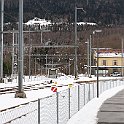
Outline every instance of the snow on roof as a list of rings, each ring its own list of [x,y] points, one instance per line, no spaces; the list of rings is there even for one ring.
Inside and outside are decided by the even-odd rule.
[[[77,25],[98,25],[96,23],[86,22],[78,22]]]
[[[124,53],[122,54],[122,50],[120,49],[101,49],[97,52],[99,53],[99,57],[122,57],[123,54],[124,57]]]
[[[51,23],[51,20],[47,20],[38,18],[39,17],[34,17],[34,19],[30,20],[24,24],[29,25],[38,25],[36,24],[42,25],[46,25],[44,26],[48,25],[53,24],[55,23]],[[96,23],[86,22],[78,22],[77,25],[98,25]],[[58,24],[62,24],[62,22],[58,22],[60,23],[56,23]]]
[[[99,57],[122,57],[122,53],[99,53]],[[123,53],[123,55],[124,55],[124,54]]]
[[[52,24],[50,20],[41,19],[36,17],[34,19],[30,20],[26,23],[24,24],[29,25],[38,25],[36,24],[42,25],[46,25],[44,26]]]

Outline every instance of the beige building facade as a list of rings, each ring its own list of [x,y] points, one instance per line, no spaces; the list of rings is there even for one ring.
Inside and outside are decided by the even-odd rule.
[[[97,60],[98,60],[99,74],[104,75],[102,76],[106,75],[110,76],[112,73],[117,72],[121,74],[122,76],[124,72],[123,66],[124,68],[124,54],[122,50],[116,49],[99,49],[98,52],[98,57],[97,54],[96,50],[94,50],[94,59],[95,63],[94,61],[95,65],[94,63],[95,66],[94,67],[96,71],[97,64]]]

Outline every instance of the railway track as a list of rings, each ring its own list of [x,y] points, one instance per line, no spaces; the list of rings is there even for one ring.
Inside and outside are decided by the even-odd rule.
[[[54,83],[44,82],[42,83],[33,84],[23,85],[24,92],[25,91],[37,90],[41,89],[50,88],[53,84]],[[0,88],[0,95],[5,94],[14,93],[18,90],[18,86],[14,86],[12,87],[8,87]],[[57,87],[60,87],[67,86],[69,85],[57,85]]]

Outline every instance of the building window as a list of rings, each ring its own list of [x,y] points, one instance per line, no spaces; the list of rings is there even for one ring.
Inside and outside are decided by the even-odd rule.
[[[113,66],[116,66],[117,64],[117,60],[113,60]]]
[[[106,66],[107,65],[107,61],[105,60],[103,60],[102,63],[102,65]]]

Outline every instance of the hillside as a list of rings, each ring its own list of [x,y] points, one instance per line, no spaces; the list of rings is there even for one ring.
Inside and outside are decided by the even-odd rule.
[[[55,22],[59,21],[74,22],[74,11],[75,3],[77,7],[83,7],[83,9],[87,12],[85,13],[81,11],[82,10],[78,11],[78,20],[80,21],[84,21],[95,22],[103,25],[104,24],[123,24],[124,22],[124,1],[122,0],[81,0],[72,0],[64,0],[60,1],[56,0],[24,0],[24,22],[35,17],[35,16],[41,18],[49,19]],[[18,1],[16,0],[5,0],[5,21],[8,22],[14,22],[18,20]]]
[[[87,60],[87,53],[86,49],[87,45],[86,42],[92,32],[97,29],[101,29],[102,33],[93,36],[92,47],[96,47],[96,42],[98,41],[100,47],[108,48],[121,49],[121,41],[124,35],[124,0],[89,0],[89,3],[87,4],[87,0],[76,0],[77,7],[82,7],[87,12],[85,13],[79,9],[78,14],[78,21],[94,22],[98,24],[97,26],[93,26],[83,25],[78,26],[78,56],[79,54],[78,61],[78,69],[81,74],[83,70],[82,67],[86,64]],[[24,0],[24,23],[31,19],[35,17],[43,18],[51,20],[54,22],[68,22],[68,26],[67,23],[64,23],[60,25],[54,25],[50,28],[50,32],[43,33],[42,37],[43,45],[50,41],[50,45],[68,45],[66,44],[74,45],[74,25],[71,23],[74,22],[74,16],[75,0],[64,0],[60,1],[54,0]],[[65,73],[67,73],[67,65],[69,58],[73,58],[72,54],[74,54],[74,48],[61,48],[55,49],[47,48],[32,48],[31,54],[38,54],[44,55],[40,57],[32,56],[32,73],[35,72],[35,67],[34,62],[36,61],[39,69],[42,66],[45,72],[46,55],[49,55],[48,59],[48,63],[58,63],[62,64],[60,70]],[[14,22],[18,21],[18,0],[5,0],[5,22],[12,22],[12,24],[5,26],[4,24],[4,30],[13,30],[13,28],[17,31],[18,27]],[[24,33],[24,44],[27,45],[32,44],[32,45],[41,43],[41,33]],[[11,74],[11,53],[12,49],[6,46],[4,53],[4,63],[5,61],[4,70],[4,74]],[[11,47],[12,43],[12,34],[4,34],[4,45]],[[28,74],[29,67],[28,66],[29,58],[25,55],[25,74]],[[71,73],[73,73],[74,64],[72,61],[71,69]],[[64,56],[51,57],[55,54],[59,54]],[[27,55],[31,49],[25,49]],[[28,28],[24,27],[24,30],[31,30]],[[17,40],[16,34],[14,39]],[[34,59],[39,58],[39,61]]]

